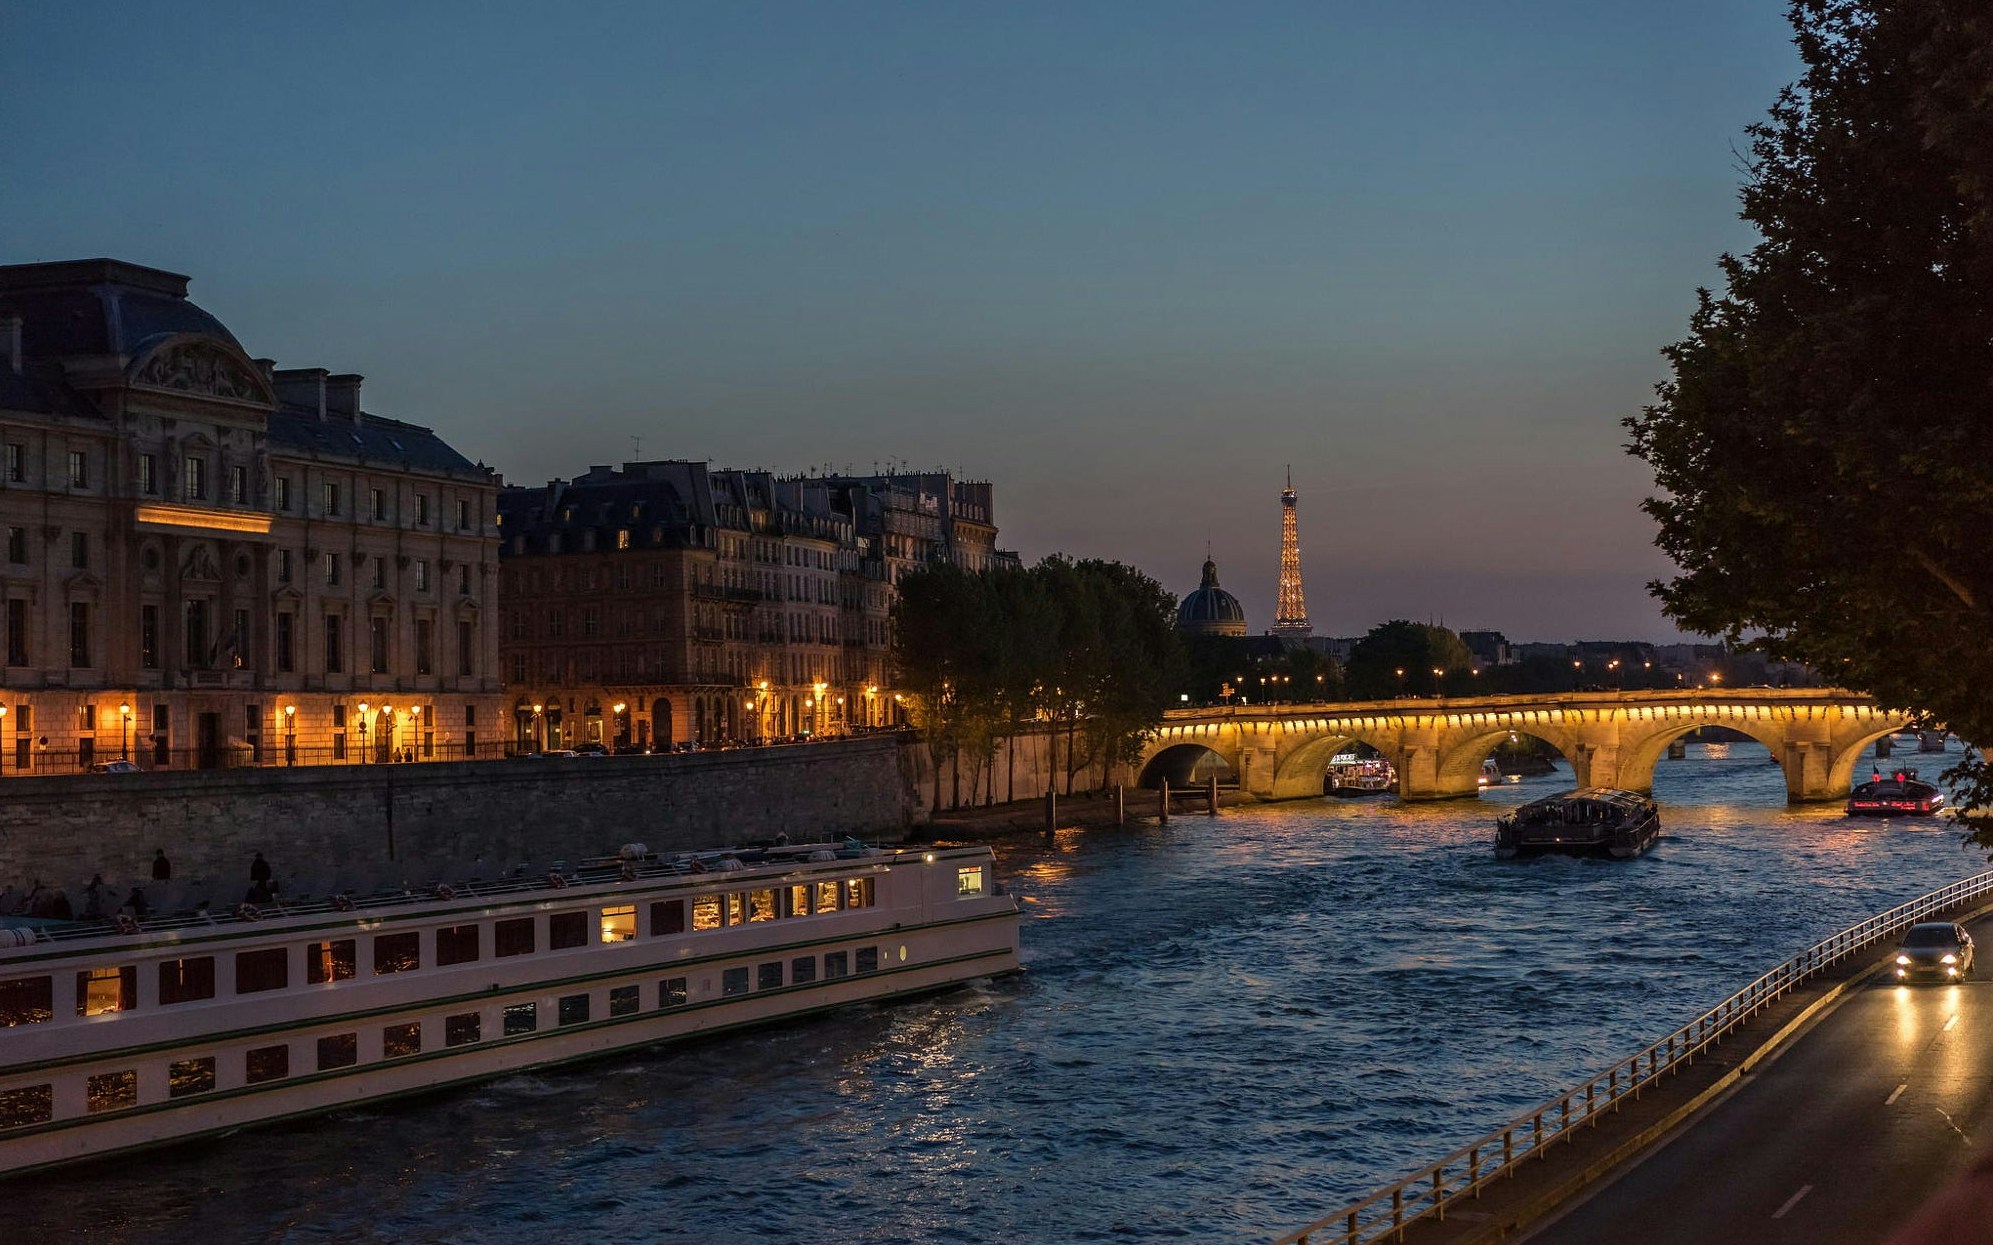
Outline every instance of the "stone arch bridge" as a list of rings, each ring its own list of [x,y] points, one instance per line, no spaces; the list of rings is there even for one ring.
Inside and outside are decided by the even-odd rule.
[[[1399,797],[1410,800],[1446,799],[1476,794],[1481,763],[1510,733],[1535,736],[1555,746],[1571,763],[1578,784],[1649,791],[1655,764],[1674,740],[1703,725],[1733,728],[1766,745],[1785,773],[1789,802],[1844,799],[1861,754],[1873,741],[1910,723],[1907,715],[1884,711],[1866,696],[1840,690],[1747,688],[1607,692],[1303,705],[1261,705],[1172,711],[1142,752],[1141,784],[1154,787],[1163,777],[1180,787],[1204,752],[1216,753],[1231,766],[1241,790],[1259,799],[1278,800],[1322,795],[1325,764],[1348,744],[1360,742],[1375,748],[1396,766]]]

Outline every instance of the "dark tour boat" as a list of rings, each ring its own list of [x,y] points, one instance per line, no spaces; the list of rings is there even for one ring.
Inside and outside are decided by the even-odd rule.
[[[1606,788],[1584,788],[1552,795],[1521,806],[1497,822],[1495,853],[1501,859],[1548,853],[1607,856],[1616,859],[1630,859],[1643,853],[1657,840],[1660,828],[1657,805],[1651,798],[1632,791]]]
[[[1846,807],[1848,816],[1909,816],[1934,814],[1946,804],[1946,797],[1939,787],[1919,780],[1914,769],[1896,771],[1890,779],[1876,776],[1854,788]]]

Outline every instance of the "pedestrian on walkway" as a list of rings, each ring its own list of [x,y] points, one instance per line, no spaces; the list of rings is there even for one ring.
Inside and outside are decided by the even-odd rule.
[[[157,850],[151,868],[151,876],[154,881],[168,881],[171,877],[171,865],[162,848]]]
[[[267,886],[272,876],[272,869],[260,851],[255,853],[250,869],[251,882]]]

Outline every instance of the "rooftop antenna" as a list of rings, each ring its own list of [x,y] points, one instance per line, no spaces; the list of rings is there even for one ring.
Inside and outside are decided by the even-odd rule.
[[[634,461],[641,461],[641,441],[639,436],[631,435],[632,447],[632,456]]]

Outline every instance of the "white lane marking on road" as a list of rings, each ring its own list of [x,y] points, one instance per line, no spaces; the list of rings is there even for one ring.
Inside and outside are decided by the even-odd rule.
[[[1960,1017],[1960,1013],[1953,1013],[1947,1020],[1943,1026],[1943,1031],[1949,1031],[1957,1025]]]
[[[1813,1185],[1808,1184],[1803,1186],[1788,1199],[1771,1217],[1775,1220],[1782,1219],[1802,1199],[1813,1189]]]
[[[1885,1101],[1885,1105],[1893,1105],[1897,1100],[1907,1089],[1907,1082],[1899,1085],[1888,1097]]]

